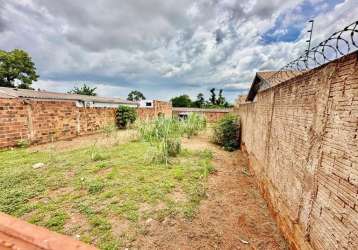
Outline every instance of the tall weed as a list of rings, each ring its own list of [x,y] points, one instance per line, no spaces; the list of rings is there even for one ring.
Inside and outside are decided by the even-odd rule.
[[[160,162],[167,164],[169,163],[169,158],[177,156],[181,150],[181,137],[185,135],[188,137],[198,134],[198,132],[206,127],[206,121],[203,117],[196,114],[190,114],[187,120],[181,121],[177,119],[171,119],[162,117],[149,121],[142,121],[137,124],[137,127],[141,138],[146,141],[152,144],[156,150],[153,152],[151,152],[152,157],[151,158],[153,161]]]
[[[207,125],[206,119],[205,117],[196,113],[191,113],[187,116],[189,117],[185,120],[181,121],[182,123],[183,133],[189,138],[196,135],[202,130],[206,128],[206,123]]]

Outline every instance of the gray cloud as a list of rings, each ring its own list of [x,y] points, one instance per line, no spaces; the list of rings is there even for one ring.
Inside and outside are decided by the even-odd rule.
[[[37,66],[41,79],[37,86],[55,90],[68,89],[80,81],[86,81],[100,86],[101,94],[111,94],[124,97],[133,87],[142,90],[147,97],[167,99],[179,93],[187,93],[194,96],[200,91],[204,92],[211,86],[221,87],[234,99],[235,94],[244,91],[250,84],[255,71],[277,69],[299,54],[304,48],[305,34],[304,30],[295,41],[264,44],[261,38],[264,33],[276,26],[278,18],[282,20],[283,28],[288,28],[307,18],[297,10],[303,0],[269,0],[265,1],[253,0],[246,1],[230,0],[166,0],[145,0],[127,1],[109,0],[105,1],[65,0],[58,1],[38,0],[21,0],[8,1],[0,0],[0,33],[0,49],[10,50],[16,48],[25,49],[31,54]],[[353,20],[358,10],[355,0],[347,0],[333,8],[322,7],[322,13],[316,17],[316,30],[320,32],[314,38],[315,43],[332,31]],[[242,83],[247,87],[236,87],[235,83]]]

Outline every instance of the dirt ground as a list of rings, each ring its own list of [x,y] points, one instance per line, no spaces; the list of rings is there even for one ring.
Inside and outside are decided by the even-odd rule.
[[[203,135],[196,138],[188,140],[184,140],[183,146],[192,149],[201,149],[209,148],[214,154],[214,164],[217,171],[209,177],[207,195],[207,199],[202,201],[197,216],[191,221],[177,217],[171,218],[167,218],[162,222],[152,220],[149,226],[149,230],[147,234],[139,236],[136,241],[132,243],[132,247],[140,249],[266,249],[288,249],[287,243],[281,235],[273,219],[270,214],[265,202],[261,196],[254,183],[254,177],[249,173],[248,166],[248,161],[244,154],[240,151],[232,152],[226,152],[210,143],[207,135]]]
[[[207,191],[207,198],[201,202],[198,213],[191,221],[179,216],[166,218],[162,221],[151,219],[145,222],[146,233],[137,235],[134,241],[126,245],[130,249],[266,249],[288,249],[288,245],[280,233],[264,201],[254,183],[254,178],[249,171],[247,158],[241,151],[227,152],[212,144],[207,133],[189,140],[183,139],[183,147],[196,150],[210,149],[214,156],[215,173],[209,176]],[[98,146],[106,146],[125,143],[137,138],[134,131],[118,131],[115,136],[106,137],[102,134],[98,134],[76,138],[66,141],[60,141],[49,144],[39,145],[29,148],[30,151],[54,150],[58,152],[90,146],[94,143]],[[179,190],[176,198],[181,199]],[[120,226],[127,225],[121,221]]]

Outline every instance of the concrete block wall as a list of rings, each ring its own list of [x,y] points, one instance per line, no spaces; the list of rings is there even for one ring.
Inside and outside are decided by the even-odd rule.
[[[240,115],[242,124],[242,138],[243,148],[248,152],[251,166],[258,179],[258,184],[269,204],[275,216],[280,227],[294,249],[356,249],[358,245],[358,52],[355,52],[304,74],[258,94],[254,103],[239,104],[234,110]]]

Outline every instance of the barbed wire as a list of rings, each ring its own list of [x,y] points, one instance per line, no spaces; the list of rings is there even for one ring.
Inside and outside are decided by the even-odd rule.
[[[358,21],[357,21],[347,26],[343,29],[334,33],[327,39],[321,42],[316,46],[310,49],[305,51],[305,53],[287,64],[266,80],[275,85],[288,79],[299,75],[309,70],[331,61],[345,55],[358,49]]]

